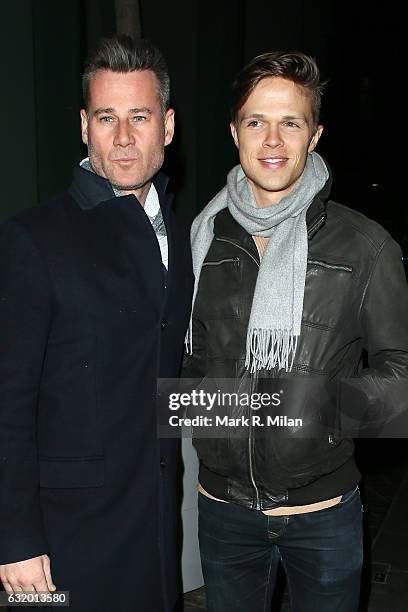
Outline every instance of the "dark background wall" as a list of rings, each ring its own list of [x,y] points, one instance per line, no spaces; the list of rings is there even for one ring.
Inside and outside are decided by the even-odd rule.
[[[188,222],[224,183],[226,173],[238,159],[229,134],[228,95],[233,76],[246,60],[258,53],[272,49],[299,49],[315,56],[328,83],[322,118],[326,130],[318,148],[329,162],[334,172],[333,197],[384,223],[408,253],[408,216],[401,187],[402,173],[397,169],[404,119],[394,118],[395,110],[402,114],[401,73],[404,67],[396,42],[395,15],[392,4],[377,5],[364,1],[293,0],[289,3],[273,3],[268,0],[214,0],[182,2],[159,0],[139,0],[141,34],[152,39],[165,53],[172,77],[173,101],[177,115],[176,139],[167,151],[166,168],[172,179],[171,186],[177,194],[177,213]],[[1,47],[3,122],[1,219],[42,201],[63,188],[69,182],[73,166],[84,154],[79,135],[80,76],[83,59],[101,35],[112,35],[117,29],[115,0],[23,0],[2,6]]]

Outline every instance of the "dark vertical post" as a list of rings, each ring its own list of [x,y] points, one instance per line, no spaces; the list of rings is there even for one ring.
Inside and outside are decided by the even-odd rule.
[[[137,38],[141,38],[141,25],[139,4],[138,0],[115,0],[115,6],[117,30],[117,34],[126,34]]]
[[[1,179],[2,193],[0,211],[0,221],[23,209],[33,206],[37,200],[37,167],[34,78],[32,12],[32,5],[30,1],[24,2],[8,2],[2,8],[0,51],[2,74],[2,108],[4,120],[2,126],[2,142]]]
[[[71,180],[73,165],[80,159],[81,148],[79,110],[81,104],[80,81],[81,64],[80,58],[79,13],[79,1],[65,2],[63,12],[60,4],[49,0],[43,1],[35,0],[33,4],[33,35],[34,51],[35,109],[38,186],[39,201],[43,201],[64,188]]]

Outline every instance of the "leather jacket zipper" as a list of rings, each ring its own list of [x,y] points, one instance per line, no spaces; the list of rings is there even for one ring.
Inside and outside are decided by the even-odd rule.
[[[251,482],[254,488],[256,496],[256,505],[254,509],[259,510],[261,509],[259,491],[254,477],[253,468],[253,438],[251,434],[252,432],[252,426],[250,426],[248,441],[249,459],[249,467]]]
[[[326,213],[325,213],[315,221],[307,230],[308,237],[311,238],[325,222],[326,220]]]
[[[239,260],[238,256],[233,258],[225,258],[218,261],[207,261],[203,263],[203,267],[206,266],[217,266],[226,263],[232,263],[235,265],[239,265]]]
[[[233,241],[222,238],[215,237],[216,242],[217,241],[224,242],[232,245],[245,252],[257,265],[259,269],[260,264],[258,260],[256,259],[252,253],[237,243]]]
[[[254,475],[253,466],[253,444],[252,427],[251,425],[249,430],[248,445],[249,467],[250,477],[252,485],[255,491],[256,499],[256,504],[255,509],[260,510],[261,508],[259,492],[255,479]],[[246,253],[256,264],[259,269],[260,262],[246,249],[237,243],[233,241],[222,238],[216,237],[214,240],[227,243],[232,245]]]
[[[340,264],[333,264],[320,260],[314,260],[308,259],[308,264],[315,265],[325,268],[333,270],[340,270],[348,272],[353,272],[353,268],[351,266]]]

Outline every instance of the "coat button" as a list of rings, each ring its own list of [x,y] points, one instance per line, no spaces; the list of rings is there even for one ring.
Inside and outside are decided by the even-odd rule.
[[[161,328],[164,329],[167,327],[168,323],[166,319],[163,319],[161,323]]]
[[[160,460],[160,466],[161,468],[165,468],[167,464],[167,458],[165,457],[161,457]]]

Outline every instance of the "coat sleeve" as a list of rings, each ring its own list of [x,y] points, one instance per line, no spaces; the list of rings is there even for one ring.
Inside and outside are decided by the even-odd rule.
[[[383,243],[372,268],[362,301],[361,310],[361,320],[364,344],[368,357],[368,367],[363,369],[359,377],[344,380],[341,385],[341,396],[340,411],[343,422],[341,427],[344,431],[345,424],[364,435],[366,430],[372,429],[372,435],[384,435],[383,426],[392,422],[394,418],[401,417],[396,423],[407,425],[407,430],[403,432],[388,428],[386,436],[408,436],[408,287],[403,268],[400,247],[389,236]]]
[[[17,222],[11,221],[0,227],[0,461],[0,565],[34,557],[46,553],[48,549],[43,524],[39,498],[39,478],[36,437],[36,421],[42,369],[45,356],[51,316],[51,298],[50,283],[47,268],[25,229]]]

